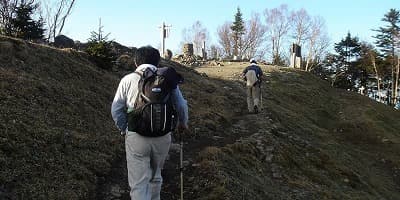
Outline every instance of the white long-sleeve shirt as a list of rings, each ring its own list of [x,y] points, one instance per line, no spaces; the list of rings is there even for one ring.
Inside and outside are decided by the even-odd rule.
[[[127,131],[127,110],[133,109],[138,93],[138,83],[140,79],[139,75],[135,73],[130,73],[122,78],[120,82],[113,101],[112,103],[111,110],[112,117],[117,127],[123,132]],[[172,102],[176,109],[178,117],[178,123],[183,124],[187,126],[188,120],[188,108],[187,103],[178,87],[172,90],[171,94]],[[141,71],[142,73],[146,68],[150,68],[153,70],[157,69],[155,66],[148,64],[141,64],[136,70],[137,72]]]

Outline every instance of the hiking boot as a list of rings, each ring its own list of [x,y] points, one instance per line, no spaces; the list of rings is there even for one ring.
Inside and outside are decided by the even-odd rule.
[[[258,114],[259,111],[257,106],[254,106],[254,113],[257,114]]]

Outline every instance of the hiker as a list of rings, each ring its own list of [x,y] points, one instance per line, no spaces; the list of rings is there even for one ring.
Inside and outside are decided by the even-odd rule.
[[[254,59],[250,59],[250,66],[246,67],[243,71],[242,76],[246,82],[247,92],[247,101],[248,109],[249,113],[255,113],[257,114],[260,110],[261,106],[260,108],[261,90],[261,81],[263,74],[261,69],[257,64],[256,60]]]
[[[120,82],[113,101],[111,111],[113,118],[122,135],[125,135],[125,146],[131,199],[140,200],[159,200],[162,182],[161,170],[167,157],[171,142],[171,131],[165,128],[167,123],[170,127],[175,125],[180,133],[188,128],[188,109],[187,102],[183,97],[178,85],[184,79],[172,68],[162,67],[158,67],[160,60],[160,55],[158,50],[150,46],[146,46],[138,49],[135,56],[135,60],[136,70],[122,78]],[[167,105],[160,107],[155,104],[151,106],[151,122],[143,125],[144,121],[136,121],[137,113],[142,114],[144,119],[144,106],[137,109],[134,108],[142,101],[143,96],[138,91],[146,92],[138,87],[145,83],[143,76],[150,74],[155,74],[164,73],[162,78],[157,80],[167,81],[166,83],[170,91],[169,96],[177,115],[177,123],[173,123],[171,119],[167,120],[169,114]],[[167,132],[156,132],[158,135],[151,135],[157,127],[161,119],[163,124],[164,128]],[[162,88],[152,88],[150,92],[161,92]],[[157,112],[165,112],[157,118],[153,118],[153,115],[157,115]],[[142,125],[145,127],[151,127],[144,130],[140,129]]]

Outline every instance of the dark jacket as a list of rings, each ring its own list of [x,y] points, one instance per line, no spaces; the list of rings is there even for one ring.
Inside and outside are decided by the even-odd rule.
[[[257,83],[261,83],[261,78],[263,75],[263,73],[260,67],[255,64],[251,64],[251,65],[247,67],[243,70],[243,75],[245,79],[245,76],[244,75],[250,70],[254,70],[256,73],[258,79]]]

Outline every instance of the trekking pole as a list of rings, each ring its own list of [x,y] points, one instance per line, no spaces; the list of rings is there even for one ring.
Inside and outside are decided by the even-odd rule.
[[[178,131],[179,135],[180,145],[180,199],[183,200],[183,138],[182,131]]]
[[[263,110],[264,110],[263,100],[262,91],[260,87],[260,101],[261,107],[260,105],[262,111]]]
[[[262,94],[261,83],[259,85],[259,91],[260,95],[259,99],[260,98],[259,103],[260,105],[259,104],[260,110],[263,110],[264,109],[263,104]]]

